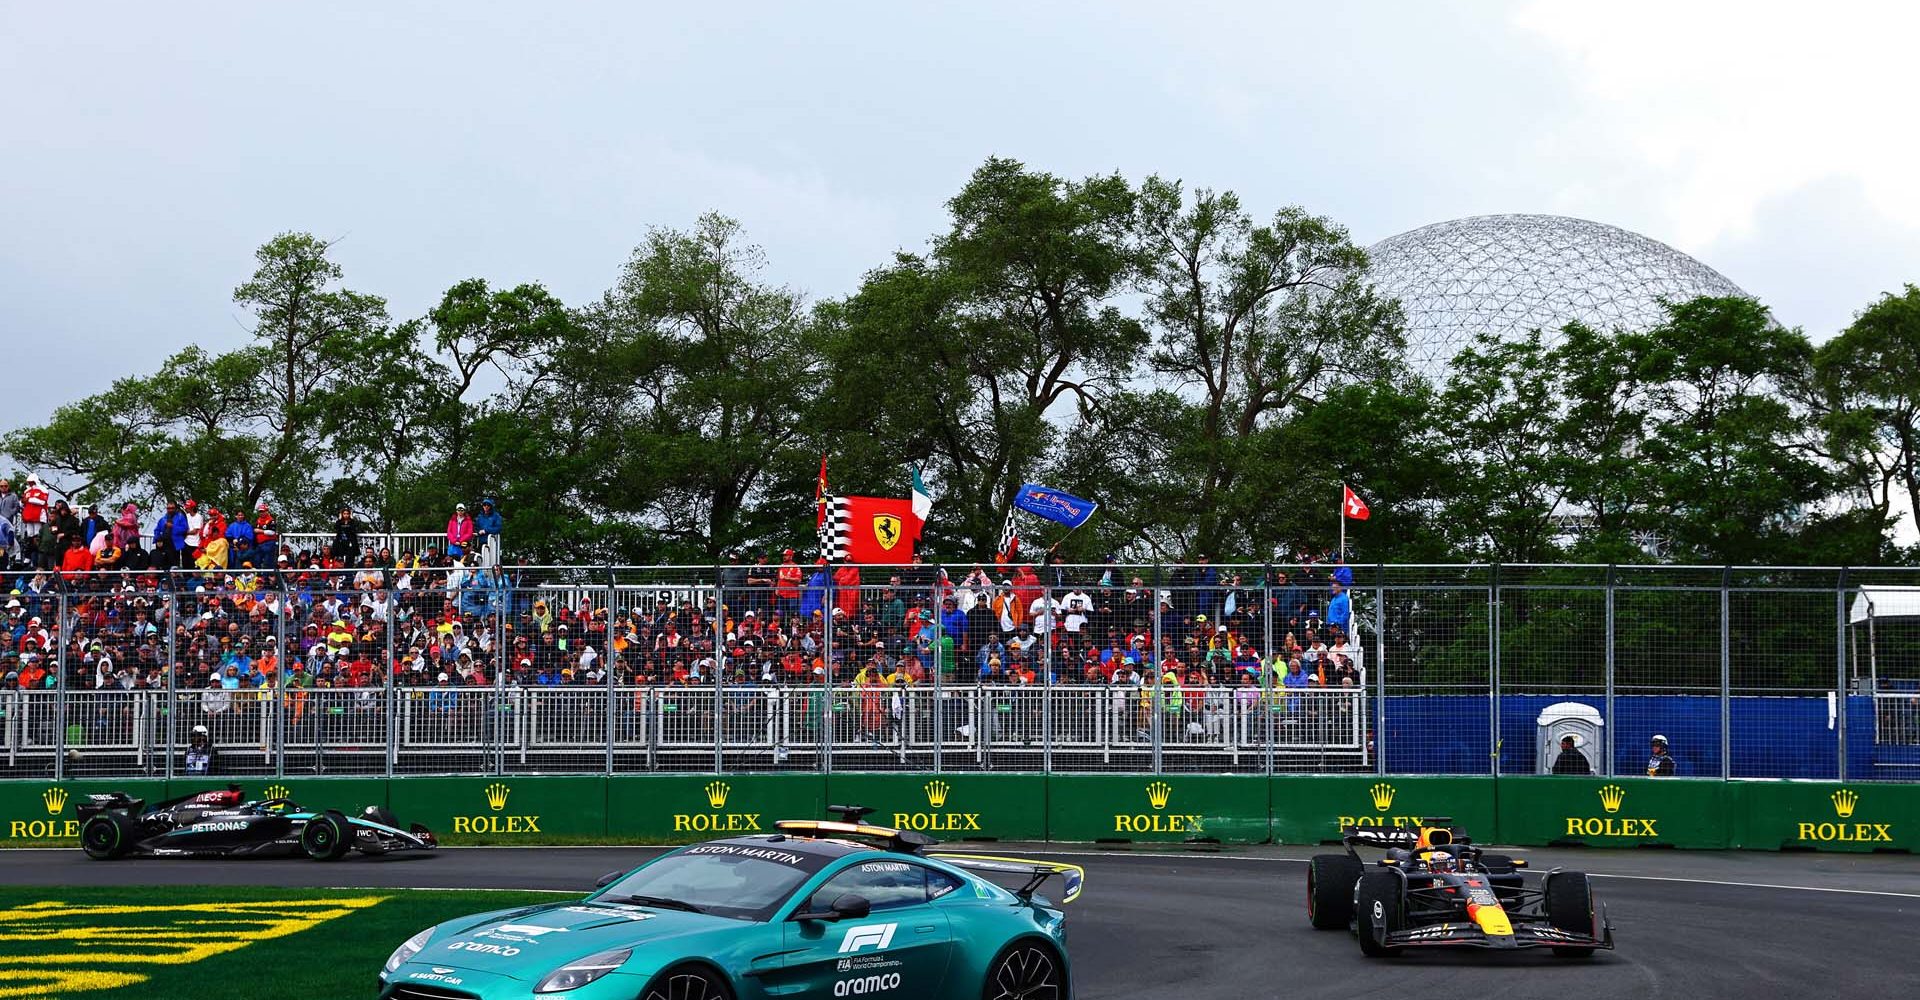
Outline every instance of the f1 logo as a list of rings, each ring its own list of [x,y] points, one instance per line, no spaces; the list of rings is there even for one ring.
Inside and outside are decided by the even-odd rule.
[[[886,924],[862,925],[847,928],[839,949],[840,954],[856,953],[869,946],[877,950],[883,951],[889,946],[898,924],[888,923]]]

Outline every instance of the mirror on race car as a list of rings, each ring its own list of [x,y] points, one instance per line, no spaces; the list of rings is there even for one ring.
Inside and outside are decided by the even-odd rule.
[[[603,888],[617,881],[627,873],[621,870],[616,870],[606,873],[595,881],[595,888]]]

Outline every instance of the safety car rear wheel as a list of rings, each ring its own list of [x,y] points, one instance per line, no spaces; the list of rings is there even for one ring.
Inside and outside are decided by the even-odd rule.
[[[733,994],[721,980],[708,970],[695,966],[681,966],[663,971],[650,980],[640,995],[640,1000],[733,1000]]]
[[[121,859],[131,848],[134,837],[133,825],[122,817],[111,813],[99,813],[88,819],[81,832],[82,848],[88,856],[97,860]]]
[[[335,861],[345,856],[352,847],[352,829],[344,815],[335,810],[328,810],[307,820],[300,837],[301,846],[309,858],[318,861]]]
[[[1545,906],[1549,922],[1555,928],[1584,935],[1593,935],[1595,924],[1590,880],[1585,873],[1561,871],[1551,873],[1547,880]],[[1556,946],[1552,949],[1555,956],[1576,958],[1592,956],[1595,948]]]
[[[1383,945],[1375,938],[1378,932],[1392,933],[1402,929],[1404,922],[1404,884],[1399,873],[1388,870],[1367,871],[1360,879],[1355,890],[1354,904],[1357,934],[1363,954],[1373,957],[1389,957],[1401,954],[1401,947]]]
[[[1313,856],[1310,862],[1307,885],[1307,907],[1311,925],[1318,930],[1347,929],[1353,915],[1354,888],[1365,869],[1359,860],[1347,854],[1323,854]]]
[[[1051,948],[1036,941],[1018,941],[1004,950],[989,965],[982,995],[985,1000],[1056,1000],[1065,995],[1064,971],[1057,955]]]

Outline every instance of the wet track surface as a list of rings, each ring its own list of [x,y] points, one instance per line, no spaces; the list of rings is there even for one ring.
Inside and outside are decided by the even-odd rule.
[[[1366,959],[1348,934],[1310,930],[1304,915],[1304,848],[1259,848],[1211,853],[1094,850],[1081,845],[981,845],[997,853],[1038,853],[1075,861],[1088,869],[1086,892],[1070,909],[1070,940],[1080,998],[1107,998],[1454,997],[1705,997],[1920,996],[1920,858],[1903,856],[1664,852],[1524,851],[1537,871],[1557,865],[1592,872],[1597,900],[1609,908],[1619,948],[1586,961],[1560,960],[1546,954],[1424,953],[1384,960]],[[0,852],[0,885],[179,884],[588,890],[599,875],[639,863],[659,852],[640,848],[455,848],[430,856],[353,859],[331,864],[292,860],[91,862],[77,850]]]

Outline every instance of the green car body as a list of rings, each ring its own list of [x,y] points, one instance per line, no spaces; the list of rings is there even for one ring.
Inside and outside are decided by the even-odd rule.
[[[395,953],[380,979],[382,1000],[721,1000],[805,999],[858,997],[977,1000],[1005,995],[1059,1000],[1072,996],[1062,910],[1030,893],[1048,874],[1068,874],[1067,900],[1078,894],[1078,868],[1012,859],[925,856],[896,843],[892,849],[825,836],[794,836],[785,833],[708,841],[661,855],[582,899],[464,917],[429,928]],[[1022,892],[1011,891],[974,873],[979,869],[1028,876]],[[710,982],[682,992],[666,985],[692,970]],[[1039,974],[1031,966],[1056,962],[1051,987],[1033,988]],[[571,988],[556,977],[573,965],[572,977],[598,976]],[[692,896],[704,899],[697,913],[677,907]],[[648,892],[654,903],[634,902],[636,888]],[[671,900],[660,887],[682,888]]]

